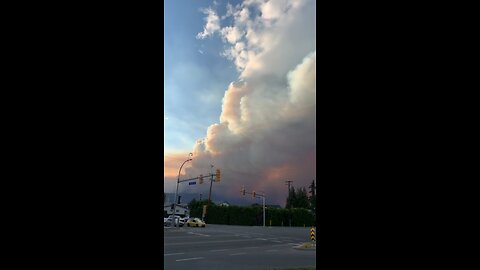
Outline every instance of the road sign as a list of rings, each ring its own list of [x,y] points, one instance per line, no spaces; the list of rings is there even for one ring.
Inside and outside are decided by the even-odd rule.
[[[310,231],[311,240],[314,241],[315,241],[315,229],[313,226]]]
[[[195,185],[197,183],[195,182],[189,182],[189,185]]]

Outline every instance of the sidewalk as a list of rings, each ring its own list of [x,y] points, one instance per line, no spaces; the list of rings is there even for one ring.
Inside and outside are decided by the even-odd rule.
[[[302,244],[297,246],[293,246],[294,249],[301,250],[311,250],[316,251],[316,243],[314,242],[305,242]]]

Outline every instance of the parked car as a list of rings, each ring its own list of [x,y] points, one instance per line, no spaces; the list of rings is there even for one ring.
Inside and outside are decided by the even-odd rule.
[[[164,218],[164,226],[170,226],[171,225],[172,219],[170,218]]]
[[[176,220],[175,223],[176,224],[178,224],[181,228],[185,223],[185,221],[180,216],[176,215],[171,215],[167,218],[164,218],[164,226],[174,226],[174,219]]]
[[[205,227],[206,225],[207,224],[198,218],[189,218],[186,223],[187,225],[187,227]]]

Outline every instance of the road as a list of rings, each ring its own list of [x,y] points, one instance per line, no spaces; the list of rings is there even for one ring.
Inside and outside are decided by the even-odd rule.
[[[208,224],[206,228],[164,228],[164,269],[185,269],[206,270],[225,269],[232,270],[285,268],[290,267],[316,267],[316,250],[312,249],[303,250],[295,249],[294,246],[310,241],[310,228],[286,227],[265,227],[221,225]]]

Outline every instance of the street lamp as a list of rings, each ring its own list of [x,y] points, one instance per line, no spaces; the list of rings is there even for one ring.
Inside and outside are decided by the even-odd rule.
[[[189,158],[187,160],[183,162],[179,170],[177,180],[175,196],[174,207],[173,211],[173,215],[174,225],[176,225],[176,221],[175,217],[176,213],[176,206],[178,199],[178,189],[180,173],[182,168],[185,163],[192,160],[191,156],[193,156],[193,154],[191,153],[189,153]]]

